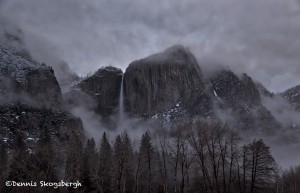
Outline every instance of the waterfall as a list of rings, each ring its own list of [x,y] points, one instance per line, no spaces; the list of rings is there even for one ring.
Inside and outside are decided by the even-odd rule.
[[[124,119],[124,99],[123,86],[124,72],[122,75],[121,87],[120,91],[119,104],[119,114],[118,129],[123,129]]]

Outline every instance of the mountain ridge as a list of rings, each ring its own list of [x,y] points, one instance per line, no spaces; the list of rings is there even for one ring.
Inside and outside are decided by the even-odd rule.
[[[121,87],[124,88],[124,97],[125,112],[128,116],[146,119],[159,119],[171,123],[175,120],[198,118],[209,120],[229,121],[233,125],[244,129],[259,128],[259,130],[276,130],[282,126],[277,122],[272,114],[264,104],[262,98],[267,97],[272,98],[273,94],[266,89],[263,85],[254,81],[245,73],[239,76],[234,73],[229,69],[220,69],[207,79],[202,73],[201,68],[193,54],[186,47],[175,45],[162,52],[130,63],[124,73],[121,69],[110,66],[100,68],[93,74],[74,85],[69,92],[62,94],[58,83],[51,67],[30,61],[3,48],[1,50],[1,70],[6,69],[7,74],[14,75],[25,70],[28,75],[17,76],[16,82],[21,81],[19,77],[23,77],[24,88],[17,86],[19,90],[28,92],[29,98],[36,102],[41,100],[41,104],[60,105],[68,111],[78,106],[83,106],[96,113],[105,120],[112,123],[117,117],[119,107]],[[11,87],[11,95],[16,95],[21,92],[12,92],[15,88],[2,78],[7,76],[2,73],[1,90],[1,97],[5,98],[5,88]],[[290,89],[286,91],[285,99],[295,106],[298,101],[294,91]],[[234,117],[230,121],[223,118],[222,114],[230,112],[227,116]],[[46,96],[36,97],[32,94],[40,93]],[[51,79],[47,78],[48,74],[43,71],[49,72]],[[122,86],[121,82],[124,75],[124,82]],[[15,68],[11,68],[16,62]],[[25,85],[29,85],[29,91]],[[290,95],[295,98],[288,97]]]
[[[245,73],[238,76],[229,69],[219,69],[207,79],[201,72],[201,68],[194,56],[189,50],[182,46],[176,45],[161,52],[142,59],[136,60],[129,64],[124,73],[119,69],[112,67],[102,67],[98,71],[108,68],[114,69],[116,78],[115,81],[120,83],[116,87],[109,87],[116,91],[112,97],[105,89],[100,89],[105,98],[113,98],[115,104],[104,106],[107,104],[102,102],[102,109],[110,108],[110,111],[104,116],[109,117],[115,115],[120,107],[117,101],[119,100],[121,87],[124,86],[124,95],[125,113],[130,117],[139,117],[145,119],[151,119],[162,120],[170,123],[175,120],[190,119],[191,117],[209,120],[230,121],[222,118],[222,114],[229,112],[235,121],[230,124],[248,130],[255,128],[268,132],[277,130],[283,126],[274,118],[271,111],[265,106],[262,98],[267,97],[272,97],[274,94],[269,91],[261,84],[255,81]],[[99,75],[96,71],[89,79],[93,85],[101,84],[108,85],[111,80],[103,77],[106,81],[98,82]],[[81,91],[89,95],[98,95],[99,90],[88,90],[89,86],[85,87],[84,80],[77,85],[81,85]],[[121,78],[124,74],[124,84],[121,86]],[[99,98],[95,101],[99,106]]]

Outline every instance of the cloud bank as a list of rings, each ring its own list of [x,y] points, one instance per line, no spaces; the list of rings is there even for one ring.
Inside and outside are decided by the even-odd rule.
[[[21,28],[24,34],[26,45],[34,57],[47,61],[54,56],[69,63],[72,69],[80,75],[84,75],[106,65],[112,65],[125,69],[130,62],[162,50],[175,44],[181,44],[190,48],[197,58],[205,74],[210,74],[219,64],[228,66],[236,72],[246,72],[255,79],[261,82],[270,90],[277,92],[300,83],[300,3],[296,0],[195,0],[155,0],[151,1],[141,0],[124,0],[120,1],[100,0],[83,1],[79,0],[1,0],[0,5],[0,17],[5,17]]]

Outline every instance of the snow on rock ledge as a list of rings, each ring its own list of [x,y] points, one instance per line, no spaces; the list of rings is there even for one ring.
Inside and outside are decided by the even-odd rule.
[[[0,47],[0,99],[1,103],[21,101],[22,102],[26,102],[28,103],[33,102],[37,105],[56,105],[60,104],[62,99],[61,92],[60,88],[53,71],[51,67],[45,65],[30,61],[24,58],[19,54],[17,54],[6,48]]]

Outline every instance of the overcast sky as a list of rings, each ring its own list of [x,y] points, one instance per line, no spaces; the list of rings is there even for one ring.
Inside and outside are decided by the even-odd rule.
[[[277,92],[300,83],[300,2],[295,0],[150,0],[27,0],[0,0],[0,17],[4,17],[21,28],[25,36],[26,44],[34,56],[47,60],[54,56],[67,62],[76,73],[83,75],[92,72],[102,66],[111,65],[125,69],[130,62],[160,51],[175,44],[181,44],[189,48],[196,56],[204,74],[207,74],[218,65],[228,66],[236,72],[246,72],[255,79],[262,82],[269,90]]]

